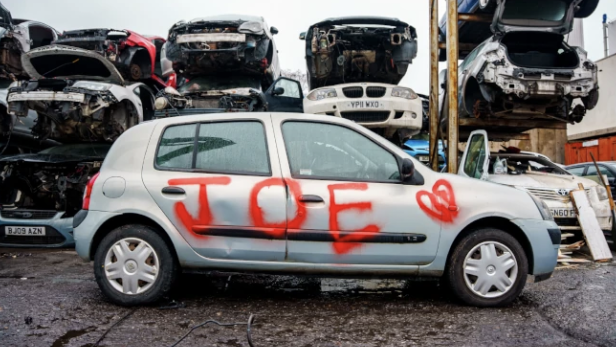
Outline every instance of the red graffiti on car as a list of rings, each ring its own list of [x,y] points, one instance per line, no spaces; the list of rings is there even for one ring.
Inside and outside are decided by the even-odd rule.
[[[357,247],[361,246],[361,242],[374,236],[381,229],[376,225],[372,224],[358,230],[350,230],[358,232],[343,236],[339,235],[341,231],[345,231],[340,227],[338,219],[338,214],[346,210],[372,211],[372,203],[363,201],[343,204],[336,203],[335,198],[335,190],[357,190],[364,191],[368,189],[367,183],[349,183],[347,184],[336,184],[328,185],[328,190],[330,195],[329,214],[329,230],[335,240],[333,246],[335,252],[339,254],[347,253]]]
[[[433,187],[431,192],[423,190],[417,193],[416,197],[418,205],[426,215],[435,220],[450,224],[454,222],[458,215],[458,208],[455,199],[455,194],[451,185],[448,181],[441,179],[436,182]],[[427,206],[423,198],[427,196],[432,206]]]

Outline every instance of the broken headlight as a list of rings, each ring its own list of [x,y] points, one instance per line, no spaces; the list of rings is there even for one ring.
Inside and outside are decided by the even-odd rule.
[[[601,186],[596,186],[594,188],[600,201],[608,200],[608,193],[605,187]]]
[[[245,33],[262,34],[263,30],[263,25],[259,22],[245,22],[238,27],[238,32],[241,33]]]
[[[409,88],[400,87],[396,87],[394,88],[393,88],[391,96],[394,97],[398,97],[413,100],[418,98],[418,96],[413,90]]]
[[[110,89],[111,85],[103,83],[99,83],[86,81],[78,81],[74,83],[72,87],[78,88],[82,88],[97,91],[106,91]]]
[[[328,88],[324,89],[318,89],[311,92],[306,98],[312,101],[316,101],[328,98],[333,98],[337,97],[337,94],[335,89],[331,88]]]

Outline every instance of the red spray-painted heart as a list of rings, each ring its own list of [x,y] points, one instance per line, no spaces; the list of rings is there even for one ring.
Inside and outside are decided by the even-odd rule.
[[[441,179],[436,182],[433,187],[431,192],[423,190],[417,193],[416,198],[418,204],[422,211],[431,218],[435,220],[450,224],[453,223],[458,214],[458,208],[456,204],[454,191],[451,185],[448,181]],[[428,206],[423,200],[424,195],[428,197],[432,206]]]

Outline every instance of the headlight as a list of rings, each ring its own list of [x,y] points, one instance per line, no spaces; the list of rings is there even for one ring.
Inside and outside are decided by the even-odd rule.
[[[532,198],[536,205],[544,221],[545,220],[554,220],[554,219],[547,204],[542,200],[529,193],[529,196]]]
[[[398,97],[413,100],[418,98],[418,96],[412,89],[408,88],[398,87],[394,87],[396,88],[393,88],[391,96],[394,97]]]
[[[105,91],[110,89],[111,85],[102,83],[91,82],[85,81],[79,81],[75,83],[74,82],[73,87],[75,87],[82,88],[97,91]]]
[[[608,193],[605,187],[601,186],[595,186],[595,190],[600,201],[609,200]]]
[[[238,32],[243,33],[248,32],[257,34],[262,32],[263,31],[263,27],[261,23],[257,22],[245,22],[238,27]]]
[[[316,101],[328,98],[333,98],[337,97],[337,94],[335,89],[331,88],[326,88],[328,89],[318,89],[311,92],[307,97],[309,100]]]

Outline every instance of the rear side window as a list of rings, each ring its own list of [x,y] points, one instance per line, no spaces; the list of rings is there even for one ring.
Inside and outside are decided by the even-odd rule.
[[[260,175],[269,176],[271,172],[264,128],[261,122],[255,121],[238,121],[236,122],[220,122],[196,124],[173,126],[166,129],[160,141],[156,159],[156,167],[160,169],[171,170],[222,173]]]

